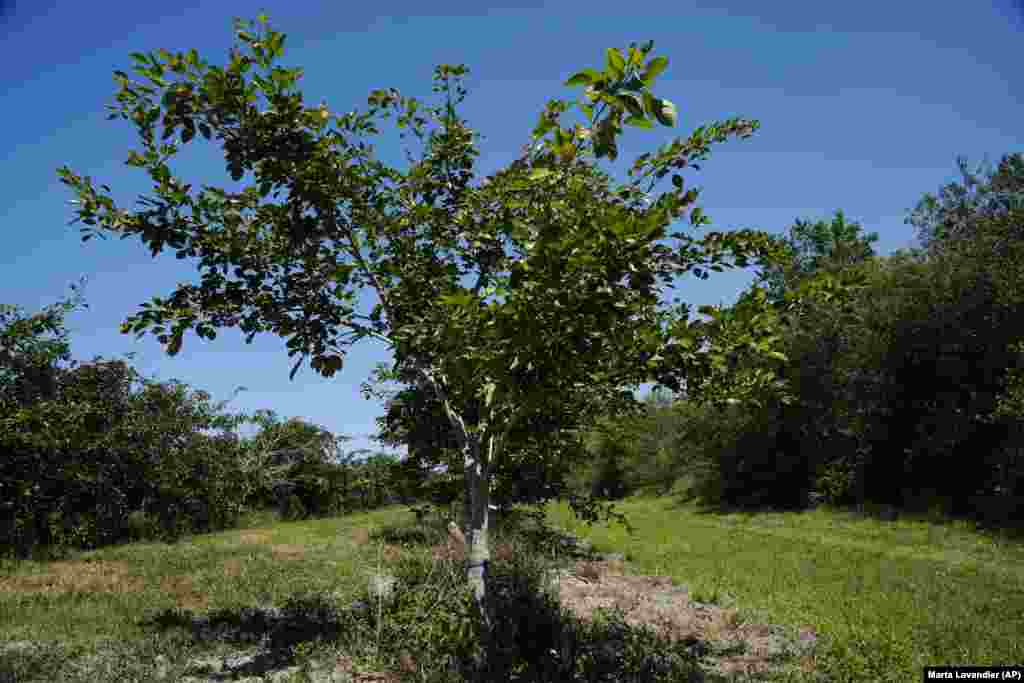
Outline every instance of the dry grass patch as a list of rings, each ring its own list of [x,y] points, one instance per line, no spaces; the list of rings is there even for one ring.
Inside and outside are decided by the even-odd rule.
[[[728,675],[761,675],[780,668],[777,659],[780,639],[787,640],[782,627],[767,624],[746,623],[737,609],[691,601],[686,586],[674,586],[670,576],[624,575],[624,562],[617,560],[599,562],[579,561],[571,571],[559,579],[558,594],[562,605],[582,619],[589,621],[595,618],[600,610],[621,610],[624,622],[632,627],[643,626],[650,627],[663,637],[676,641],[691,640],[728,646],[742,644],[745,649],[743,653],[711,655],[709,665],[716,672]],[[806,672],[813,672],[816,666],[812,653],[790,662]],[[812,641],[817,638],[813,627],[805,627],[799,631],[798,641]]]
[[[273,544],[270,548],[272,554],[275,560],[299,560],[304,558],[307,549],[305,546],[292,544]]]
[[[9,576],[0,579],[0,592],[45,593],[57,592],[102,593],[115,593],[138,592],[144,590],[145,582],[142,578],[131,574],[128,563],[121,561],[89,560],[54,561],[45,565],[45,570],[39,573]]]
[[[223,570],[225,575],[231,577],[236,577],[240,575],[242,570],[242,561],[238,558],[229,558],[222,563]]]
[[[357,528],[351,531],[351,536],[352,542],[356,545],[364,545],[370,541],[370,531],[366,528]]]
[[[510,543],[498,543],[492,547],[492,559],[498,561],[506,562],[512,559],[516,554],[515,548]]]
[[[389,544],[384,544],[381,553],[384,560],[388,562],[395,562],[401,557],[402,553],[401,547]]]
[[[271,531],[267,529],[251,529],[241,531],[238,536],[239,541],[244,544],[268,544],[272,536]]]
[[[173,596],[174,603],[179,608],[191,611],[205,611],[208,607],[208,599],[204,594],[193,587],[192,578],[187,575],[174,575],[161,578],[160,587],[162,593]]]

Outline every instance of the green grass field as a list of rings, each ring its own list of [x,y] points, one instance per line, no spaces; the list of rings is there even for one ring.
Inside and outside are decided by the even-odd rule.
[[[575,521],[564,503],[548,507],[548,523],[587,539],[600,551],[624,553],[637,573],[671,576],[707,602],[724,598],[777,624],[813,625],[822,638],[816,666],[826,681],[920,681],[921,667],[931,664],[1020,664],[1024,657],[1024,547],[954,525],[920,521],[880,521],[824,509],[800,513],[712,514],[662,498],[631,498],[616,505],[635,528],[632,537],[619,524],[587,526]],[[240,643],[191,640],[174,615],[236,614],[244,607],[293,604],[308,615],[318,612],[316,595],[343,605],[366,596],[368,575],[390,570],[414,556],[429,562],[429,547],[395,541],[394,529],[415,527],[409,508],[393,507],[336,519],[281,523],[270,513],[247,517],[245,528],[188,538],[178,543],[141,542],[77,554],[59,562],[5,561],[0,567],[0,641],[33,641],[51,644],[32,656],[0,655],[0,680],[31,681],[74,680],[63,668],[68,657],[114,649],[118,669],[81,675],[83,682],[153,680],[153,660],[160,654],[173,663],[201,653],[237,651]],[[407,625],[395,624],[366,628],[351,622],[340,641],[325,642],[317,637],[317,621],[310,616],[293,629],[296,659],[348,656],[362,670],[393,670],[405,652],[400,642]],[[386,529],[393,529],[388,547],[379,535]],[[538,553],[538,549],[520,545],[517,554]],[[419,592],[439,575],[430,574]]]
[[[741,607],[762,612],[772,623],[813,625],[829,644],[818,660],[818,667],[836,681],[919,681],[924,665],[1007,665],[1024,663],[1024,545],[985,535],[963,525],[922,521],[880,521],[847,512],[823,509],[794,513],[703,513],[693,504],[683,505],[661,497],[623,500],[617,507],[635,528],[631,538],[621,525],[587,528],[574,521],[566,505],[551,506],[551,521],[591,540],[597,549],[624,552],[642,574],[664,574],[689,585],[695,594],[730,596]]]

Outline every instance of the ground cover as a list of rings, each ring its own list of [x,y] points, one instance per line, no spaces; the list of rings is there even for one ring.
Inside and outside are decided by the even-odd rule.
[[[668,498],[632,498],[619,503],[636,532],[631,537],[620,525],[586,527],[573,519],[566,505],[549,505],[543,525],[520,515],[496,532],[493,583],[503,634],[491,651],[506,654],[502,680],[778,680],[895,681],[918,677],[924,664],[1005,664],[1024,660],[1018,634],[1024,631],[1024,548],[961,526],[916,520],[883,521],[827,509],[801,513],[706,513]],[[335,519],[283,522],[270,513],[251,514],[240,529],[186,538],[178,543],[138,542],[46,562],[6,561],[0,567],[0,681],[258,680],[381,681],[460,679],[451,659],[470,639],[459,592],[461,549],[441,516],[419,520],[407,507],[397,506]]]
[[[805,512],[713,513],[666,498],[627,499],[619,507],[638,533],[632,537],[620,526],[587,528],[574,521],[566,505],[551,506],[551,522],[584,535],[602,551],[622,553],[639,574],[666,575],[701,600],[738,605],[758,621],[799,627],[804,634],[814,633],[818,648],[808,667],[835,681],[899,681],[919,679],[923,665],[1013,664],[1024,660],[1024,544],[975,530],[968,525],[916,518],[888,520],[827,507]]]

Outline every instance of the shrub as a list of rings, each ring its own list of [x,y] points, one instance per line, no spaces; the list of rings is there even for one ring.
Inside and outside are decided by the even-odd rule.
[[[308,518],[309,514],[300,497],[296,493],[291,493],[285,500],[281,513],[283,518],[289,520],[302,520]]]
[[[151,540],[157,538],[159,527],[157,520],[142,510],[135,510],[128,514],[128,527],[130,538],[134,541]]]

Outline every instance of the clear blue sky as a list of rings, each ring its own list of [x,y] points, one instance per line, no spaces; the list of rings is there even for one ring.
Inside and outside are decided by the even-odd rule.
[[[4,124],[0,144],[0,221],[5,235],[0,257],[0,303],[18,304],[31,313],[68,295],[68,284],[88,275],[85,297],[91,309],[69,316],[74,359],[119,358],[134,350],[133,366],[149,379],[178,379],[222,401],[238,386],[248,387],[227,406],[232,413],[266,408],[354,437],[349,448],[369,448],[383,405],[362,399],[358,389],[375,363],[390,360],[386,346],[365,340],[350,353],[343,372],[327,380],[306,367],[289,382],[290,362],[282,339],[264,334],[247,347],[238,331],[223,330],[214,343],[189,335],[179,356],[168,358],[154,338],[119,334],[118,324],[152,296],[167,296],[178,282],[197,280],[195,267],[167,252],[154,260],[138,240],[80,241],[79,226],[69,226],[72,194],[56,178],[61,164],[110,186],[122,207],[150,191],[144,171],[123,165],[136,133],[126,122],[104,120],[116,90],[110,72],[131,69],[130,51],[197,49],[205,60],[223,66],[233,40],[231,17],[254,18],[262,9],[288,38],[283,64],[306,69],[301,85],[310,106],[325,101],[335,113],[365,107],[369,91],[387,86],[429,101],[432,69],[439,63],[465,63],[471,69],[463,115],[484,137],[478,171],[486,176],[516,158],[546,100],[578,94],[561,83],[583,67],[603,68],[604,49],[649,40],[671,61],[654,92],[675,102],[681,117],[675,131],[628,129],[620,164],[608,168],[619,180],[634,157],[700,125],[739,115],[761,120],[762,128],[753,138],[720,146],[702,170],[687,181],[703,187],[702,204],[716,229],[755,228],[784,233],[796,218],[825,219],[838,209],[881,237],[875,248],[882,254],[917,243],[903,218],[922,195],[955,178],[955,155],[995,161],[1024,143],[1024,83],[1020,71],[1024,42],[1024,14],[1020,0],[960,2],[686,2],[451,2],[151,2],[0,0],[0,108]],[[672,295],[695,304],[730,304],[754,278],[751,270],[680,280]],[[191,182],[233,187],[216,148],[193,143],[173,170]],[[405,168],[396,128],[385,127],[375,143],[384,160]],[[364,297],[367,312],[376,297]]]

